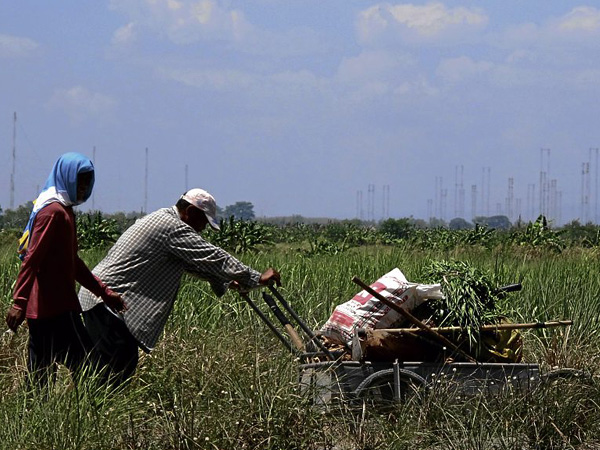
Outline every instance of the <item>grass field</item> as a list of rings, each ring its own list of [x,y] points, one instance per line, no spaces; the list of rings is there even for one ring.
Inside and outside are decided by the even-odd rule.
[[[338,255],[303,257],[296,250],[277,247],[257,255],[241,255],[241,260],[260,270],[272,265],[281,271],[284,284],[281,293],[313,329],[322,326],[336,305],[349,299],[360,289],[350,281],[355,274],[369,283],[396,266],[412,281],[419,282],[426,264],[432,259],[460,259],[494,273],[502,284],[522,281],[523,291],[509,295],[507,307],[513,320],[527,322],[566,318],[575,320],[573,327],[524,332],[525,360],[541,364],[545,372],[555,367],[572,367],[590,372],[591,379],[570,381],[525,393],[463,399],[441,393],[401,405],[386,413],[370,407],[353,411],[341,404],[327,411],[315,409],[297,389],[297,362],[234,292],[216,300],[205,283],[186,276],[163,337],[152,355],[143,355],[132,383],[116,393],[96,386],[92,378],[75,388],[65,370],[61,370],[56,383],[43,393],[28,392],[24,385],[27,331],[24,327],[12,340],[5,336],[0,346],[0,449],[323,449],[531,449],[600,448],[600,386],[596,377],[599,371],[600,263],[598,249],[569,249],[560,254],[503,247],[492,250],[475,249],[430,253],[399,247],[375,246],[353,248]],[[0,293],[6,312],[18,266],[11,246],[0,251]],[[92,266],[103,256],[103,252],[91,250],[81,256]]]

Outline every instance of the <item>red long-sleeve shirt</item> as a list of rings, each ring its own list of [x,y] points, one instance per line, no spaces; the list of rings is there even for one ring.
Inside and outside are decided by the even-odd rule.
[[[53,202],[39,211],[35,219],[26,256],[22,263],[13,294],[14,305],[17,309],[26,310],[26,317],[30,319],[52,318],[69,311],[81,311],[76,290],[76,281],[98,296],[105,296],[111,291],[98,278],[94,276],[77,254],[77,240],[74,215],[72,207],[66,207],[58,202]]]

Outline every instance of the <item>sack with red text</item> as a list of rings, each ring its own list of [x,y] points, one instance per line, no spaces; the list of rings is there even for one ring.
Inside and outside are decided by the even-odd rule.
[[[357,328],[371,329],[378,328],[388,328],[400,319],[401,315],[364,290],[355,295],[352,299],[336,307],[330,318],[320,330],[320,334],[335,343],[351,345],[352,338]],[[407,311],[411,311],[428,299],[439,299],[443,297],[440,288],[440,284],[427,285],[408,282],[405,275],[397,267],[369,286],[384,297]]]

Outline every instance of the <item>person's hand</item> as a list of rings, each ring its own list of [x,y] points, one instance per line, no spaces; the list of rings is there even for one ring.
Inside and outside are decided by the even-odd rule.
[[[105,304],[109,307],[115,312],[120,313],[127,311],[128,307],[120,294],[111,291],[106,295],[102,297]]]
[[[15,308],[13,304],[8,312],[6,319],[6,322],[9,328],[14,332],[16,332],[18,328],[24,320],[26,314],[25,310]]]
[[[259,284],[264,285],[274,284],[277,286],[281,286],[281,277],[279,272],[272,268],[268,268],[260,277]]]
[[[247,293],[249,292],[249,288],[243,286],[238,282],[234,280],[232,280],[229,284],[229,289],[231,289],[241,294]]]

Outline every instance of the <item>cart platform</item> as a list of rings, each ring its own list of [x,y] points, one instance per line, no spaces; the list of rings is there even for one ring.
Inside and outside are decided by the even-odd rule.
[[[451,363],[407,362],[396,361],[392,363],[383,363],[348,361],[326,361],[322,362],[300,364],[299,369],[299,379],[300,391],[306,395],[310,395],[315,405],[325,405],[337,400],[348,401],[367,399],[386,401],[402,401],[414,394],[422,394],[437,388],[450,389],[460,395],[495,394],[508,389],[520,392],[525,392],[540,384],[543,379],[538,364],[514,363],[483,363],[455,362]]]

